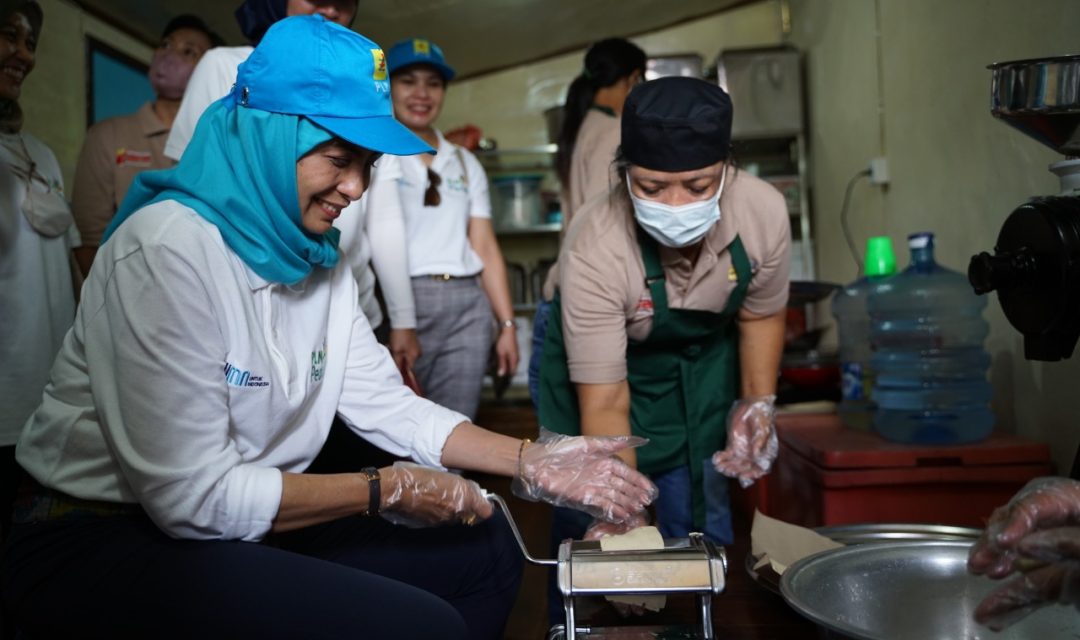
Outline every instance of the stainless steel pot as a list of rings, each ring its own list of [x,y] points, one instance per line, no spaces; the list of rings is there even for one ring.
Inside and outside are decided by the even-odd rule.
[[[969,574],[966,564],[971,542],[936,542],[918,541],[889,544],[868,544],[842,548],[813,555],[794,564],[783,575],[780,586],[783,597],[796,611],[817,623],[829,637],[857,640],[1041,640],[1079,637],[1080,618],[1071,607],[1052,606],[1036,612],[1003,632],[996,633],[973,622],[973,611],[983,597],[1002,583]]]
[[[1080,156],[1080,54],[996,63],[989,66],[992,71],[991,111],[994,116],[1002,119],[1015,128],[1055,150],[1069,156]]]

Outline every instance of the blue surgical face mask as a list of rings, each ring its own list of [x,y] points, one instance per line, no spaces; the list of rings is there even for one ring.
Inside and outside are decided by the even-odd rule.
[[[720,186],[715,194],[707,199],[676,206],[667,205],[654,201],[640,198],[633,193],[628,175],[627,184],[636,219],[639,225],[660,244],[673,248],[679,248],[691,245],[703,239],[710,229],[721,217],[719,203],[724,187],[727,170],[726,166],[722,174]]]

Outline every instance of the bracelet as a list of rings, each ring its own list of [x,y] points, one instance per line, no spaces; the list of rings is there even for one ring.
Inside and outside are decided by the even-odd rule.
[[[380,474],[377,468],[371,467],[365,467],[360,472],[367,480],[369,487],[369,501],[367,509],[361,514],[365,516],[376,516],[379,512],[381,500]]]
[[[516,325],[513,319],[506,319],[508,320],[503,320],[499,323],[502,329],[508,329],[506,328],[516,329]]]
[[[519,448],[517,462],[517,476],[521,479],[523,470],[522,465],[522,456],[523,452],[528,444],[532,442],[528,437],[522,440]]]

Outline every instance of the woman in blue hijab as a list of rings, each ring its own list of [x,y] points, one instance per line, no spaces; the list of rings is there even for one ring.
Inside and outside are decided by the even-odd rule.
[[[489,432],[409,391],[358,307],[355,280],[340,261],[331,222],[366,189],[371,166],[380,153],[413,154],[432,150],[392,118],[384,56],[376,44],[316,15],[278,21],[239,71],[234,91],[207,110],[181,163],[171,170],[140,174],[117,215],[87,280],[74,328],[67,334],[39,407],[24,428],[15,454],[25,476],[0,568],[5,606],[30,637],[189,638],[500,638],[520,580],[521,560],[507,526],[476,483],[445,471],[447,466],[512,476],[518,495],[581,508],[614,522],[625,521],[651,501],[655,487],[611,454],[635,443],[628,439],[549,437],[534,444]],[[367,441],[413,462],[323,476],[304,472],[322,446],[335,415]]]

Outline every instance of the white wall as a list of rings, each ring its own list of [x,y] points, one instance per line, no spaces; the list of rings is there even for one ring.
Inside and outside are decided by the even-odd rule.
[[[548,143],[542,111],[563,102],[567,87],[581,71],[584,54],[581,50],[543,61],[451,84],[438,125],[445,130],[468,123],[482,127],[486,136],[496,139],[501,148],[513,148]],[[703,57],[705,66],[712,65],[721,49],[779,44],[781,36],[778,2],[769,0],[630,39],[651,55],[697,53]],[[657,2],[657,10],[662,10],[663,3]]]
[[[813,200],[819,273],[823,279],[844,282],[853,279],[853,264],[840,233],[839,212],[846,181],[876,156],[886,156],[893,180],[887,190],[861,182],[854,192],[849,216],[854,234],[862,243],[868,235],[890,234],[900,254],[900,265],[906,265],[906,234],[924,229],[936,232],[938,262],[964,272],[971,255],[991,248],[1006,216],[1030,196],[1056,193],[1058,181],[1045,167],[1061,157],[994,119],[989,112],[990,74],[985,65],[997,61],[1080,52],[1076,31],[1080,21],[1080,4],[1074,0],[1040,0],[1036,2],[988,0],[791,0],[793,26],[790,42],[805,52],[808,72]],[[987,346],[993,357],[994,408],[1002,427],[1050,444],[1060,471],[1068,472],[1080,437],[1080,355],[1063,363],[1034,363],[1023,360],[1022,340],[1005,320],[995,296],[985,314],[992,326]]]
[[[74,169],[86,129],[86,49],[85,36],[89,35],[136,59],[149,62],[153,52],[148,46],[85,14],[71,2],[64,0],[40,0],[45,17],[34,69],[25,81],[20,103],[25,114],[25,129],[44,141],[55,153],[60,163],[68,193],[73,183]]]

